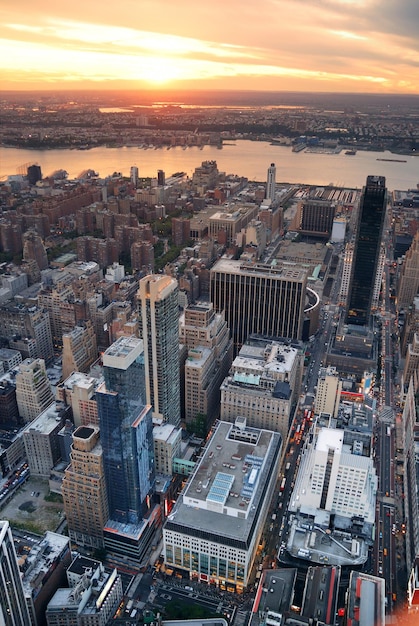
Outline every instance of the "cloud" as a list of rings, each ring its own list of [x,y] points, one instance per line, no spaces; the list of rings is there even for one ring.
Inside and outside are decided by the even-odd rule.
[[[59,81],[59,62],[64,76],[79,76],[104,81],[116,79],[149,80],[153,75],[175,80],[206,80],[233,77],[266,78],[266,87],[272,89],[284,88],[284,79],[294,77],[304,90],[304,81],[312,89],[317,79],[322,90],[326,81],[334,90],[343,90],[348,81],[363,90],[400,90],[399,76],[403,76],[407,90],[419,92],[419,56],[417,46],[417,0],[291,0],[228,0],[214,0],[210,3],[198,3],[194,0],[142,0],[141,5],[131,0],[120,0],[118,7],[94,0],[81,4],[76,0],[70,4],[39,0],[35,6],[28,0],[20,0],[18,6],[7,0],[8,6],[2,8],[0,14],[3,42],[0,52],[0,73],[13,68],[17,71],[31,65],[42,81],[48,73]],[[274,82],[279,76],[282,83]]]

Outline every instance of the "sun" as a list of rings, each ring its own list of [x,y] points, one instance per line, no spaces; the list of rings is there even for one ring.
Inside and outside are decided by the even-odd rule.
[[[183,78],[183,73],[178,63],[173,59],[169,57],[155,56],[143,58],[141,68],[138,72],[140,79],[154,84],[163,84]]]

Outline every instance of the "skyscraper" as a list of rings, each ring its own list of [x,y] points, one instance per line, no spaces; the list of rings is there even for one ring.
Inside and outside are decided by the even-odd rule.
[[[188,355],[185,365],[185,419],[187,424],[193,424],[199,415],[205,422],[205,434],[219,413],[220,403],[220,385],[227,374],[232,361],[233,351],[233,346],[229,331],[223,314],[215,312],[211,303],[200,302],[188,306],[185,310],[180,329],[181,343],[188,347]]]
[[[299,266],[283,265],[279,263],[275,266],[261,263],[245,263],[240,261],[221,259],[210,269],[210,299],[217,312],[225,311],[226,322],[231,332],[236,354],[248,337],[253,334],[288,338],[301,339],[303,334],[304,308],[306,297],[307,271]]]
[[[271,164],[267,171],[266,198],[272,200],[270,201],[275,201],[276,179],[276,168],[274,163]]]
[[[0,624],[6,626],[30,626],[31,622],[24,594],[11,531],[8,521],[0,521]]]
[[[103,356],[104,383],[98,387],[96,394],[97,399],[101,441],[103,451],[104,469],[108,498],[110,518],[117,522],[136,524],[142,519],[146,506],[145,501],[152,491],[154,480],[152,422],[150,406],[145,406],[145,386],[143,341],[133,336],[122,336],[107,349]]]
[[[70,465],[66,468],[62,486],[62,492],[70,539],[80,545],[103,547],[103,530],[108,518],[108,506],[104,473],[102,448],[99,438],[99,428],[92,426],[81,426],[74,432]]]
[[[157,172],[157,182],[158,186],[164,186],[165,184],[165,173],[163,170],[159,169]]]
[[[135,187],[137,186],[139,174],[139,170],[137,166],[131,166],[130,171],[130,178],[131,182]]]
[[[144,345],[145,372],[146,384],[146,402],[152,406],[154,415],[176,426],[180,425],[180,386],[179,363],[179,323],[178,300],[178,285],[176,280],[166,275],[149,275],[140,280],[138,295],[139,333]]]
[[[26,423],[37,417],[54,402],[54,397],[45,367],[45,363],[43,359],[25,359],[19,366],[19,371],[16,376],[16,397],[20,415]]]
[[[419,230],[418,230],[403,260],[401,271],[399,278],[397,301],[399,310],[403,308],[408,309],[413,303],[415,297],[419,291]]]
[[[347,323],[362,326],[368,325],[371,311],[371,307],[380,248],[380,244],[386,207],[387,192],[385,184],[385,177],[379,176],[368,176],[360,201],[359,216],[355,241],[354,259],[353,263],[351,283],[349,291],[349,301],[346,319]]]

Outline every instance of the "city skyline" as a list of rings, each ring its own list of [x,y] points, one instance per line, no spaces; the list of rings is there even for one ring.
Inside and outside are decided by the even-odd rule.
[[[111,5],[98,4],[95,0],[82,7],[77,3],[56,5],[47,0],[41,0],[35,5],[24,0],[16,6],[8,0],[0,11],[3,37],[0,42],[0,76],[4,90],[137,88],[220,89],[281,90],[323,92],[419,93],[419,79],[417,40],[417,6],[415,0],[387,0],[386,4],[373,0],[323,0],[319,2],[296,0],[264,0],[260,3],[228,3],[194,4],[189,0],[174,4],[167,1],[143,2],[138,12],[125,0],[118,5],[118,11]]]

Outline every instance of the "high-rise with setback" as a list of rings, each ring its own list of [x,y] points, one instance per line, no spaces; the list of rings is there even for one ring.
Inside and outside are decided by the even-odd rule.
[[[380,251],[380,245],[386,206],[387,194],[385,176],[368,176],[361,196],[355,246],[351,282],[349,292],[349,301],[346,319],[347,323],[359,326],[367,326],[369,322],[377,268]]]

